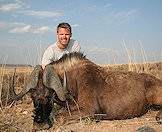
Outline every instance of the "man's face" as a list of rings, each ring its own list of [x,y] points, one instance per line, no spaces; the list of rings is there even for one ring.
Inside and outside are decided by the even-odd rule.
[[[59,47],[62,48],[66,48],[67,47],[71,37],[71,34],[69,30],[65,28],[59,28],[57,32],[57,38],[59,43]]]

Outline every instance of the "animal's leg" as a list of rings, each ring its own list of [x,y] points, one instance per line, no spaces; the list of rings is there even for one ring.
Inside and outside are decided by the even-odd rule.
[[[77,104],[73,104],[76,106],[70,107],[71,116],[72,115],[77,115],[78,117],[78,119],[85,118],[85,117],[94,116],[94,112],[95,114],[94,110],[89,109],[88,111],[87,109],[84,105],[84,107],[80,106],[79,105],[76,101]]]
[[[63,109],[60,110],[58,114],[57,113],[55,120],[56,118],[56,121],[60,123],[60,122],[64,124],[65,122],[76,121],[76,122],[80,121],[84,121],[84,119],[89,117],[91,117],[87,115],[82,108],[78,108],[78,106],[74,105],[75,106],[70,106],[70,111]]]

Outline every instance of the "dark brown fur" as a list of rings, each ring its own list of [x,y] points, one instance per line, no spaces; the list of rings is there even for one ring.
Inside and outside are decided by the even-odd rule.
[[[86,116],[88,115],[93,116],[96,114],[106,114],[103,119],[124,119],[136,117],[140,116],[147,112],[151,105],[162,105],[162,81],[148,74],[131,72],[107,71],[106,71],[100,66],[95,64],[87,59],[79,53],[75,53],[68,55],[64,56],[60,61],[54,62],[52,64],[54,68],[63,81],[63,74],[65,70],[67,77],[68,90],[72,95],[76,101],[79,106],[82,115]],[[74,103],[70,105],[74,107]]]

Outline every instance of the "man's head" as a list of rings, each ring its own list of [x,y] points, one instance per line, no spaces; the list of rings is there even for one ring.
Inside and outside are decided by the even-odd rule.
[[[63,49],[67,47],[69,42],[72,35],[72,33],[71,26],[67,23],[60,23],[57,27],[57,37],[58,47],[61,49]]]

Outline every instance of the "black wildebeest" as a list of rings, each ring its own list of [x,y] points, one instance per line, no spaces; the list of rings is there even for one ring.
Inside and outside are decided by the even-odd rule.
[[[80,53],[71,53],[65,55],[59,60],[48,65],[44,70],[39,66],[37,67],[31,75],[31,78],[27,85],[19,95],[14,97],[18,99],[22,97],[26,93],[31,91],[31,96],[33,100],[35,108],[35,116],[34,120],[37,122],[43,122],[45,121],[50,122],[50,114],[53,106],[53,102],[57,103],[62,106],[65,106],[65,90],[63,86],[65,86],[64,81],[66,84],[66,88],[78,105],[80,110],[80,115],[85,116],[94,116],[97,114],[104,114],[103,119],[113,120],[114,119],[126,119],[140,116],[146,113],[150,107],[154,105],[162,106],[162,81],[151,75],[142,73],[128,72],[110,71],[106,71],[101,67],[93,63]],[[75,104],[71,101],[69,104],[71,108],[75,108]],[[160,115],[157,116],[160,117]]]

